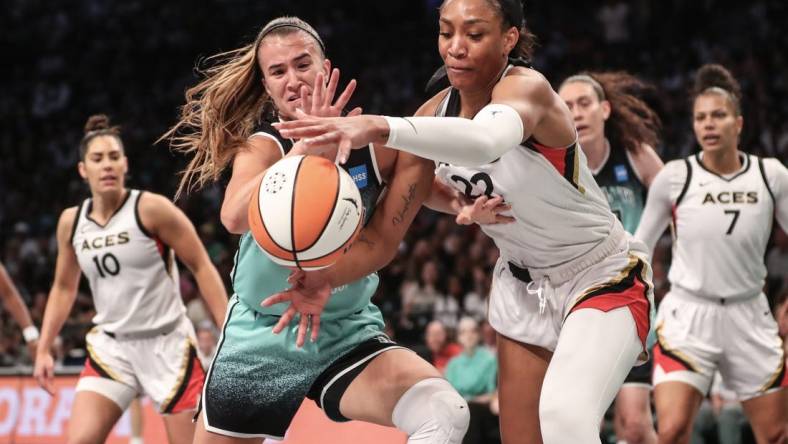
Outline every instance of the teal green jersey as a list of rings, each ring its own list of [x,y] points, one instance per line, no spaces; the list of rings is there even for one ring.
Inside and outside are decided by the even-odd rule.
[[[611,148],[609,158],[598,173],[594,175],[595,180],[607,197],[610,208],[620,221],[627,232],[634,233],[638,226],[644,207],[646,192],[646,188],[640,181],[631,165],[624,149]]]
[[[478,346],[471,354],[463,352],[451,359],[448,363],[446,368],[445,377],[456,390],[466,399],[472,399],[477,396],[491,393],[496,390],[497,372],[497,361],[494,355],[485,349]]]
[[[246,232],[241,238],[232,274],[232,282],[234,293],[250,307],[262,314],[275,315],[281,315],[287,307],[288,303],[282,303],[269,307],[261,307],[260,303],[269,296],[288,289],[290,285],[286,280],[292,270],[275,263],[262,251],[255,241],[250,232]],[[379,278],[375,272],[352,283],[338,287],[332,290],[332,296],[326,306],[322,318],[327,319],[343,317],[365,308],[369,303],[378,286]]]
[[[287,279],[291,271],[273,262],[259,247],[249,231],[241,237],[232,274],[232,283],[234,291],[243,302],[261,314],[281,315],[287,307],[287,303],[265,308],[260,306],[260,302],[269,296],[290,288]],[[352,150],[347,162],[342,166],[350,175],[359,190],[365,210],[365,224],[369,222],[385,185],[381,177],[372,146],[365,149]],[[323,319],[334,319],[352,314],[366,307],[376,290],[379,280],[377,274],[373,273],[352,283],[335,288],[322,316]],[[282,137],[269,121],[263,120],[255,127],[254,134],[264,134],[277,142],[284,157],[292,148],[294,141]]]

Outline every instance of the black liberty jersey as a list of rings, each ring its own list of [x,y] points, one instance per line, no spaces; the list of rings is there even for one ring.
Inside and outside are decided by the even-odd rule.
[[[628,233],[634,233],[639,223],[644,207],[647,190],[640,180],[631,164],[631,160],[625,149],[618,149],[610,148],[609,156],[598,172],[592,172],[596,181],[606,196],[612,211],[619,219]]]

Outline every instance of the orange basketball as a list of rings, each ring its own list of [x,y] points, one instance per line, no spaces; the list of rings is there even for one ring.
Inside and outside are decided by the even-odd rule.
[[[284,266],[312,270],[328,267],[338,260],[355,238],[361,228],[364,212],[359,191],[350,175],[344,170],[325,158],[317,156],[291,156],[278,161],[267,170],[249,203],[248,220],[252,235],[263,251],[275,262]]]

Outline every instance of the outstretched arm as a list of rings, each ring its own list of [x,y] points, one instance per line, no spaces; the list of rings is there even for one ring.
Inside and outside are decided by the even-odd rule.
[[[81,273],[73,246],[71,244],[71,237],[77,213],[77,208],[69,208],[62,213],[57,226],[57,238],[58,250],[54,281],[49,294],[42,323],[42,329],[36,355],[34,375],[40,385],[50,394],[54,394],[54,361],[50,352],[55,338],[59,333],[70,312],[75,300]]]
[[[211,261],[193,225],[182,211],[167,199],[162,196],[151,193],[144,193],[140,198],[139,206],[141,222],[151,234],[172,248],[175,253],[190,270],[194,276],[203,299],[212,315],[217,326],[221,326],[224,319],[228,297],[221,279],[215,267]]]
[[[367,115],[349,118],[322,119],[301,114],[298,121],[284,122],[275,125],[285,137],[303,138],[307,147],[319,147],[335,144],[339,146],[341,160],[346,159],[350,149],[362,147],[369,143],[384,145],[437,161],[441,161],[463,166],[477,166],[495,160],[530,136],[550,110],[556,107],[559,100],[545,78],[539,75],[511,75],[501,80],[493,91],[492,102],[477,113],[472,120],[456,117],[430,117],[424,116],[395,118]]]

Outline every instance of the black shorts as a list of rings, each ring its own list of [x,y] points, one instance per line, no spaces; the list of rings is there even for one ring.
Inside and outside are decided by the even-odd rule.
[[[641,365],[633,367],[625,379],[623,385],[632,385],[647,386],[650,388],[652,384],[653,357],[650,356],[648,361]]]
[[[222,335],[204,385],[200,404],[204,425],[207,431],[227,436],[247,438],[262,437],[282,439],[306,396],[316,400],[331,419],[345,420],[339,412],[339,401],[352,380],[376,356],[386,350],[399,347],[382,332],[383,323],[378,310],[373,305],[340,319],[322,321],[318,342],[307,341],[301,349],[295,346],[297,326],[291,326],[279,334],[270,332],[280,317],[269,315],[262,315],[234,296],[231,301]]]
[[[343,422],[351,420],[342,415],[340,411],[340,401],[344,393],[352,382],[376,356],[385,351],[395,348],[403,348],[392,341],[386,336],[381,336],[361,343],[354,349],[337,360],[321,373],[310,388],[307,397],[315,402],[326,414],[332,421]]]
[[[305,395],[323,409],[330,419],[340,422],[349,420],[340,413],[340,401],[345,391],[355,378],[376,356],[388,350],[401,347],[384,335],[364,341],[331,363],[315,378],[309,378],[308,374],[291,373],[289,379],[297,379],[296,386],[304,387],[304,392],[293,389],[277,391],[281,384],[275,380],[288,377],[281,374],[268,381],[264,374],[257,374],[262,381],[223,381],[219,378],[208,379],[203,394],[208,396],[207,400],[202,398],[195,419],[205,405],[206,411],[204,420],[209,431],[223,435],[235,437],[266,437],[282,440]],[[263,392],[259,387],[268,387]],[[307,367],[306,361],[300,364]]]

